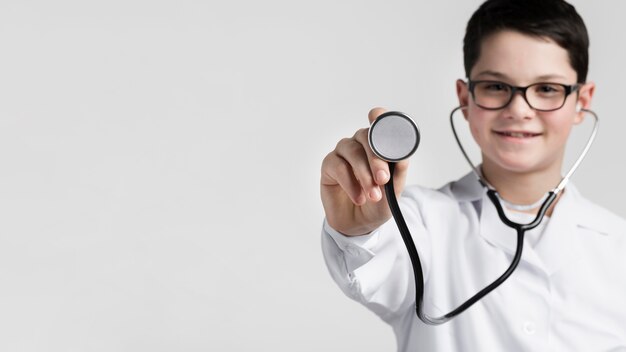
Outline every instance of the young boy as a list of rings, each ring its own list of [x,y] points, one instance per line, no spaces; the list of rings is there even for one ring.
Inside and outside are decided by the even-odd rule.
[[[375,157],[368,145],[366,129],[361,129],[351,138],[342,139],[322,163],[321,194],[326,216],[322,237],[324,256],[331,275],[346,295],[362,303],[394,328],[399,351],[626,351],[626,221],[583,198],[570,182],[549,210],[541,226],[526,233],[523,256],[517,269],[507,281],[476,304],[449,322],[438,326],[425,325],[415,314],[415,286],[410,260],[389,210],[382,187],[389,179],[388,164]],[[566,143],[572,127],[582,121],[594,94],[594,84],[586,81],[588,62],[588,37],[584,23],[572,6],[561,0],[487,0],[470,18],[464,41],[464,58],[467,81],[456,81],[457,95],[472,134],[482,152],[481,173],[508,205],[507,213],[516,222],[527,223],[534,218],[539,206],[523,211],[513,205],[533,204],[559,183]],[[420,255],[424,273],[424,311],[431,316],[440,316],[450,311],[497,278],[511,264],[516,242],[515,231],[501,223],[494,206],[487,198],[486,190],[472,173],[438,190],[404,186],[408,161],[397,164],[394,180],[402,208]],[[370,123],[385,110],[378,108],[369,113]]]

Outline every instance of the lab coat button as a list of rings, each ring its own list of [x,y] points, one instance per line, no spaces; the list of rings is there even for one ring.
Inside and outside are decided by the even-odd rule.
[[[531,322],[525,322],[523,326],[523,329],[526,334],[531,335],[535,334],[536,330],[535,324]]]

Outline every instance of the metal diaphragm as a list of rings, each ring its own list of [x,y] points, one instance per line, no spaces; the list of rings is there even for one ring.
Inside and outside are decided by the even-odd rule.
[[[405,159],[409,157],[417,150],[420,140],[420,134],[416,123],[407,115],[403,113],[394,111],[390,111],[382,114],[374,121],[370,127],[368,136],[371,149],[378,157],[389,162],[397,162]]]

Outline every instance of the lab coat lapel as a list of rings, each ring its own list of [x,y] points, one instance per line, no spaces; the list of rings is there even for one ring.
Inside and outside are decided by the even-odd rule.
[[[578,196],[574,187],[570,185],[565,190],[555,208],[545,230],[535,248],[536,253],[541,259],[545,266],[546,274],[551,275],[557,271],[578,253],[580,253],[581,246],[578,234],[579,231],[578,224],[586,218],[593,215],[582,210],[575,200]]]
[[[604,234],[608,233],[607,225],[600,219],[596,218],[597,213],[579,193],[574,185],[570,182],[558,202],[540,239],[534,248],[526,245],[523,250],[522,261],[533,265],[539,268],[549,275],[554,273],[578,253],[582,253],[582,246],[579,236],[582,228],[592,229],[596,232]],[[479,184],[475,175],[471,173],[451,185],[451,191],[459,201],[481,202],[478,207],[480,222],[480,236],[488,243],[502,250],[513,258],[515,252],[517,237],[515,230],[507,226],[500,220],[496,208],[486,194],[486,189]]]
[[[501,249],[505,252],[512,258],[515,254],[517,242],[517,234],[516,230],[504,224],[501,220],[494,205],[485,193],[482,200],[482,208],[480,224],[480,235],[489,243]],[[533,249],[528,246],[524,246],[522,253],[521,261],[538,267],[544,271],[544,265]]]
[[[494,246],[501,249],[512,257],[514,256],[517,242],[517,235],[515,230],[509,227],[502,222],[499,217],[495,207],[487,195],[486,188],[480,185],[476,176],[471,173],[452,185],[451,189],[455,196],[460,201],[468,201],[475,202],[480,200],[479,212],[480,224],[480,228],[479,232],[485,241]],[[543,267],[539,259],[533,251],[525,247],[523,253],[522,260],[527,261],[538,266]]]
[[[493,245],[502,249],[509,254],[514,255],[516,246],[516,231],[513,229],[505,225],[501,220],[494,205],[485,193],[482,199],[482,208],[480,222],[480,235],[488,242]]]

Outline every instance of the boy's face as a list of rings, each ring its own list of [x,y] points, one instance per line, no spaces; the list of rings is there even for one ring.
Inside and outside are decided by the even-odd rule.
[[[461,104],[468,107],[464,112],[474,138],[480,147],[483,155],[483,164],[509,171],[523,173],[549,169],[560,169],[566,143],[572,126],[582,121],[584,113],[575,113],[577,102],[584,108],[589,107],[594,88],[592,82],[582,86],[579,92],[568,95],[562,108],[548,112],[537,111],[528,105],[521,93],[516,93],[508,106],[498,110],[486,110],[476,105],[470,94],[466,83],[460,80],[457,83],[457,93]],[[499,81],[515,86],[527,86],[534,83],[545,82],[573,85],[577,82],[577,75],[569,62],[567,51],[549,39],[533,37],[512,31],[500,31],[483,40],[480,57],[471,71],[470,80],[474,81],[481,80]]]

